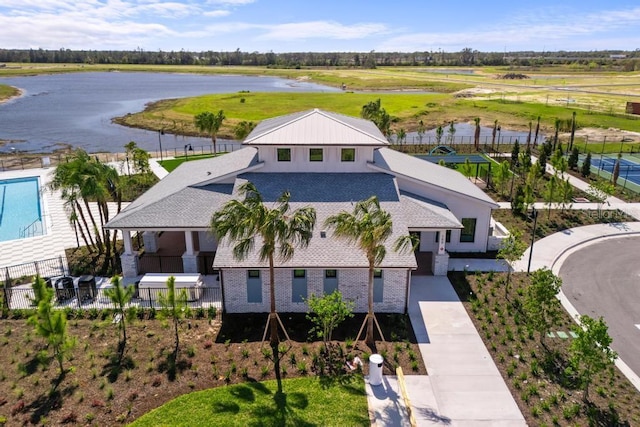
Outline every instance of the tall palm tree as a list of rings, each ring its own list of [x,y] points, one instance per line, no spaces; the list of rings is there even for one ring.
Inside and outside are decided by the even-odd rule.
[[[254,249],[256,237],[260,237],[263,245],[258,249],[260,261],[268,261],[269,269],[270,301],[270,313],[269,317],[270,339],[272,346],[278,344],[278,316],[276,311],[275,288],[275,271],[274,266],[276,258],[283,263],[293,258],[295,247],[308,247],[316,221],[316,214],[315,209],[308,207],[303,207],[291,212],[289,201],[291,195],[286,191],[279,197],[273,208],[266,206],[261,195],[253,183],[247,182],[239,187],[238,194],[241,199],[235,199],[228,202],[220,210],[213,214],[210,225],[213,232],[219,239],[227,238],[235,243],[233,250],[234,257],[239,260],[245,259]]]
[[[194,118],[195,126],[199,131],[208,133],[211,137],[213,145],[213,150],[215,154],[217,152],[216,147],[217,138],[217,134],[222,124],[226,117],[223,110],[219,110],[216,114],[208,111],[197,114]]]
[[[481,129],[480,126],[480,122],[481,118],[477,117],[473,119],[475,123],[474,142],[474,147],[477,152],[479,149],[480,133]]]
[[[371,347],[374,343],[374,335],[373,328],[375,317],[373,306],[373,294],[374,272],[377,266],[381,264],[386,255],[385,241],[391,236],[393,229],[391,214],[382,209],[377,196],[373,196],[366,200],[357,202],[352,213],[343,211],[326,219],[325,226],[334,230],[334,235],[358,246],[364,253],[368,262],[368,312],[365,320],[367,327],[365,340]],[[394,251],[405,251],[414,247],[416,243],[411,235],[398,237],[394,245]]]

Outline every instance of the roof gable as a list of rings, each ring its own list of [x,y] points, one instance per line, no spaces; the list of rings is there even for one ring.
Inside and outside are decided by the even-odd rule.
[[[389,144],[377,127],[371,121],[329,112],[317,109],[265,120],[258,124],[245,140],[244,145],[318,145],[367,146],[385,146]]]

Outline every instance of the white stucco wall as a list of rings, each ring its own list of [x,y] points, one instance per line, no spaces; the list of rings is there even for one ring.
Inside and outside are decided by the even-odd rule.
[[[365,172],[372,172],[366,165],[373,160],[373,147],[354,147],[326,146],[322,147],[316,146],[263,146],[259,148],[259,160],[265,164],[260,170],[260,172]],[[356,152],[354,162],[341,162],[341,148],[355,148]],[[287,162],[281,162],[277,161],[277,148],[290,148],[291,152],[291,161]],[[311,162],[309,159],[309,153],[311,148],[323,148],[323,162]]]
[[[488,238],[491,216],[491,208],[482,202],[467,198],[461,195],[443,190],[433,186],[423,185],[398,177],[397,180],[399,188],[410,192],[445,204],[458,220],[465,218],[476,218],[476,230],[474,242],[460,242],[460,230],[452,230],[450,243],[445,244],[448,252],[484,252],[487,250]]]
[[[268,312],[270,307],[269,298],[269,273],[268,269],[261,270],[262,290],[262,303],[247,303],[247,271],[239,269],[224,269],[223,274],[223,286],[225,310],[230,313]],[[383,302],[373,304],[376,312],[404,312],[406,303],[406,292],[407,270],[384,270],[383,275],[384,279]],[[338,271],[338,288],[343,295],[344,299],[355,301],[355,312],[366,312],[368,308],[367,298],[368,280],[368,269],[346,269]],[[276,269],[275,274],[276,309],[281,312],[306,312],[308,308],[306,303],[292,303],[292,269]],[[319,295],[323,292],[324,270],[320,269],[308,269],[307,274],[308,297],[314,293]]]

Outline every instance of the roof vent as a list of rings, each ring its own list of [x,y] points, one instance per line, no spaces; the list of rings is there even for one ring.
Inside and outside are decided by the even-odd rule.
[[[324,230],[320,232],[321,239],[322,238],[326,238],[326,230],[325,232]]]

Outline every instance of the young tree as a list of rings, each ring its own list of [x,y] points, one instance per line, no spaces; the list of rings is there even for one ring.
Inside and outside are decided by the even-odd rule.
[[[467,178],[471,179],[473,175],[473,167],[468,157],[465,157],[465,160],[462,166],[462,172]]]
[[[500,194],[504,195],[505,193],[507,183],[511,177],[510,163],[505,159],[498,167],[493,169],[493,179],[496,183],[499,189]]]
[[[382,209],[376,195],[366,200],[357,202],[352,213],[343,211],[326,219],[325,226],[333,230],[336,237],[343,239],[358,246],[364,253],[368,262],[368,312],[365,320],[367,326],[365,342],[372,347],[374,343],[374,321],[376,321],[373,306],[374,271],[382,262],[386,255],[385,241],[391,236],[393,229],[391,214]],[[410,235],[398,237],[394,245],[394,250],[402,252],[414,248],[417,243]]]
[[[571,364],[574,371],[583,387],[583,399],[586,403],[588,399],[589,386],[595,376],[603,372],[614,364],[617,354],[610,347],[612,339],[608,333],[608,328],[602,317],[596,320],[586,315],[580,316],[579,325],[573,328],[577,336],[571,343],[569,350]]]
[[[576,170],[577,166],[578,166],[579,156],[579,151],[578,147],[574,147],[571,151],[571,153],[568,159],[568,167],[572,170]]]
[[[548,218],[550,218],[550,212],[552,204],[558,200],[558,195],[559,179],[556,175],[552,175],[547,182],[543,194],[544,201],[548,208]]]
[[[553,141],[553,151],[555,151],[557,147],[558,141],[559,132],[560,130],[562,121],[558,118],[556,118],[555,121],[555,129]]]
[[[563,281],[550,270],[545,267],[535,271],[531,275],[531,284],[525,289],[523,305],[525,312],[527,325],[532,329],[538,332],[540,336],[540,342],[546,350],[545,338],[548,331],[559,322],[562,312],[562,308],[559,300],[556,296],[559,292]]]
[[[406,131],[403,129],[405,128],[400,128],[396,133],[396,141],[398,144],[402,144],[406,143],[406,136],[407,138]]]
[[[256,124],[252,121],[240,121],[234,128],[234,136],[237,140],[241,140],[245,139],[250,132],[255,128]]]
[[[497,258],[504,260],[507,267],[507,278],[505,286],[505,296],[508,296],[509,291],[510,279],[513,264],[521,258],[527,247],[522,238],[522,232],[519,230],[514,228],[509,230],[509,236],[503,240],[500,248],[497,254]]]
[[[421,119],[418,123],[417,132],[419,143],[422,144],[423,138],[426,131],[426,128],[424,123]]]
[[[591,153],[587,153],[587,154],[583,162],[581,169],[581,174],[584,178],[588,178],[590,176],[591,172]]]
[[[447,138],[447,142],[450,146],[451,145],[454,143],[454,138],[456,131],[455,125],[453,121],[451,121],[447,131],[448,135]]]
[[[343,300],[341,292],[336,290],[332,293],[321,296],[311,295],[307,301],[308,306],[310,311],[307,315],[307,319],[315,325],[311,332],[316,334],[320,338],[322,338],[326,349],[328,350],[328,342],[332,340],[332,332],[338,325],[348,318],[353,317],[353,310],[356,304],[352,301],[347,301]]]
[[[211,230],[220,239],[227,238],[234,243],[233,254],[236,259],[243,260],[253,251],[257,236],[262,240],[262,246],[258,249],[260,262],[268,261],[269,271],[270,306],[269,322],[270,334],[270,342],[276,353],[279,340],[278,335],[278,317],[276,309],[275,288],[275,260],[286,262],[292,258],[296,246],[304,248],[308,246],[316,221],[316,214],[315,209],[308,207],[300,208],[292,212],[289,205],[290,195],[287,191],[279,197],[273,209],[264,204],[262,196],[253,183],[247,181],[238,188],[238,196],[243,200],[235,199],[228,202],[220,210],[213,214],[211,221]]]
[[[214,153],[218,152],[217,151],[216,146],[217,138],[217,134],[222,124],[226,117],[223,110],[219,110],[216,114],[209,111],[202,112],[197,114],[194,118],[194,122],[195,126],[199,131],[208,133],[212,140]]]
[[[573,151],[573,146],[575,137],[576,123],[576,113],[575,110],[572,114],[571,126],[571,130],[569,146],[569,151]]]
[[[526,150],[529,151],[531,146],[532,128],[532,121],[530,121],[529,124],[529,130],[526,142]]]
[[[45,339],[48,347],[52,349],[54,358],[58,361],[61,378],[65,373],[63,362],[75,345],[75,340],[68,336],[66,315],[63,310],[54,310],[53,303],[54,290],[46,285],[46,281],[37,275],[32,286],[35,297],[33,302],[37,305],[36,311],[28,319],[28,323],[35,327],[36,333]]]
[[[547,151],[542,148],[539,155],[538,160],[536,163],[539,165],[541,174],[540,176],[543,176],[546,171],[546,166],[548,157],[546,152]]]
[[[440,124],[436,129],[435,135],[436,139],[436,144],[439,145],[441,144],[442,137],[444,132],[443,128]]]
[[[175,276],[170,276],[166,283],[168,291],[159,293],[159,302],[162,308],[159,314],[161,319],[171,319],[174,329],[175,346],[173,354],[175,359],[179,350],[179,325],[182,320],[190,312],[187,302],[187,296],[186,289],[182,289],[178,292],[175,288]]]
[[[491,147],[493,151],[495,143],[495,142],[498,126],[498,121],[496,118],[494,121],[494,125],[492,131],[492,138]]]
[[[121,359],[124,353],[127,342],[126,323],[126,316],[125,309],[131,300],[135,291],[134,286],[122,286],[122,282],[120,276],[114,276],[111,281],[112,287],[104,290],[105,295],[114,305],[116,314],[118,317],[118,326],[122,333],[122,339],[119,344],[118,347]]]
[[[603,204],[604,204],[609,196],[613,194],[614,190],[613,186],[610,182],[604,181],[597,181],[590,185],[586,190],[586,192],[589,196],[592,201],[597,203],[598,208],[598,217],[601,218],[601,212]]]
[[[518,163],[519,165],[518,172],[520,176],[520,180],[524,183],[526,181],[526,177],[530,170],[532,165],[531,156],[531,150],[527,150],[524,152],[519,154],[519,158]]]
[[[571,207],[573,201],[574,189],[573,185],[570,182],[568,178],[567,179],[561,180],[558,195],[558,200],[561,204],[562,208],[562,213],[564,213],[565,209]]]
[[[536,125],[534,138],[533,142],[533,146],[536,147],[538,144],[538,138],[540,126],[540,122],[541,118],[539,115],[537,118],[537,123]]]
[[[524,188],[522,184],[518,184],[516,187],[515,194],[511,202],[511,209],[514,215],[522,215],[526,212],[524,208],[525,204],[524,203],[524,199],[525,195],[524,192]]]

